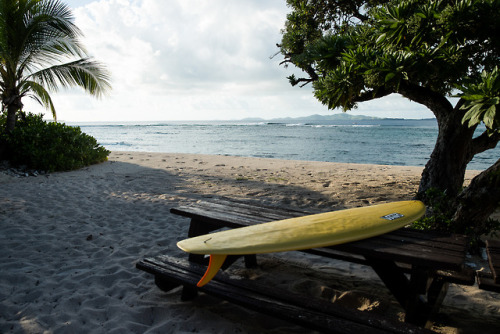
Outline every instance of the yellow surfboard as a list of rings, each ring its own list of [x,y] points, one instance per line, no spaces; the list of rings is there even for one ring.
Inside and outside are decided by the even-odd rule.
[[[390,232],[409,224],[423,216],[425,212],[425,205],[419,201],[401,201],[397,202],[330,212],[276,221],[204,235],[183,240],[177,243],[178,247],[187,252],[195,254],[210,254],[210,262],[207,271],[198,284],[199,288],[208,283],[216,274],[221,267],[228,255],[240,255],[279,252],[330,246],[364,239]]]

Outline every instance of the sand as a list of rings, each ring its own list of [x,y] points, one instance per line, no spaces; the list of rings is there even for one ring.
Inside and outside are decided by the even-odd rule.
[[[174,244],[186,236],[189,220],[169,213],[170,208],[178,205],[221,196],[289,207],[328,210],[332,210],[413,198],[423,168],[296,161],[220,156],[131,152],[112,152],[108,162],[76,171],[39,176],[15,177],[0,173],[0,333],[308,333],[306,329],[202,295],[193,302],[181,302],[179,288],[167,293],[159,290],[154,284],[152,276],[135,268],[135,263],[143,257],[161,254],[181,254]],[[249,270],[234,268],[246,275],[263,276],[274,284],[370,312],[378,312],[391,317],[401,317],[401,310],[370,268],[340,261],[328,261],[297,253],[264,257],[258,269]],[[494,333],[500,323],[500,294],[488,293],[477,288],[452,285],[436,320],[435,330],[444,333]],[[467,172],[468,181],[477,172]],[[480,262],[471,258],[470,262],[480,266]]]

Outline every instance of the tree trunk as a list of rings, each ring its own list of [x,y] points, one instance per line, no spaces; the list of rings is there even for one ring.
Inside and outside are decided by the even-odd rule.
[[[454,226],[457,228],[457,232],[464,233],[477,237],[483,234],[490,229],[488,220],[492,213],[499,207],[500,201],[500,158],[495,164],[475,177],[467,188],[457,197],[455,213],[453,219]]]
[[[3,103],[7,108],[7,114],[6,125],[5,129],[0,129],[0,133],[5,131],[8,136],[14,129],[16,124],[17,117],[17,113],[24,107],[21,101],[21,97],[16,96],[9,98],[4,98]],[[7,149],[7,142],[5,138],[0,138],[0,160],[5,159],[7,154],[8,154]]]
[[[22,109],[23,105],[20,98],[18,98],[11,103],[7,105],[7,113],[6,128],[6,132],[9,133],[13,131],[15,127],[17,116],[18,111]]]
[[[456,111],[437,117],[439,129],[437,141],[430,158],[423,171],[417,196],[419,199],[426,200],[426,192],[431,189],[435,189],[444,193],[450,198],[454,198],[462,189],[467,165],[473,157],[472,144],[472,138],[474,133],[475,127],[469,128],[461,124],[463,113]]]
[[[7,158],[6,157],[7,144],[4,138],[2,137],[0,137],[0,161],[1,161]]]
[[[427,164],[424,169],[420,183],[417,197],[427,203],[428,199],[426,195],[427,191],[432,189],[443,193],[449,198],[454,199],[462,188],[467,165],[474,156],[472,140],[475,128],[470,128],[463,126],[461,121],[465,112],[459,109],[464,102],[460,100],[454,107],[451,103],[445,96],[428,88],[404,82],[401,82],[398,93],[409,99],[417,102],[429,108],[434,114],[438,122],[438,137],[433,151]]]

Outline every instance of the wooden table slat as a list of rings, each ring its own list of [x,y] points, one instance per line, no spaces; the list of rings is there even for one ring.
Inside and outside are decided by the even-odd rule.
[[[379,237],[389,243],[399,244],[397,243],[406,244],[411,244],[435,250],[439,249],[445,252],[453,253],[454,252],[463,253],[465,249],[464,245],[466,241],[463,239],[459,244],[453,234],[446,237],[438,235],[434,235],[429,233],[413,233],[416,231],[408,227],[407,229],[401,229],[388,233],[384,234]]]
[[[279,207],[262,204],[261,203],[257,204],[253,203],[237,201],[225,199],[221,199],[216,202],[211,202],[203,201],[199,203],[205,202],[204,203],[209,205],[213,203],[218,203],[227,206],[233,207],[244,208],[253,211],[260,211],[264,212],[277,213],[285,215],[303,215],[316,213],[319,211],[315,211],[303,209],[297,209],[285,207]]]
[[[451,245],[447,247],[453,246],[457,246],[463,248],[468,239],[468,237],[464,235],[451,234],[442,232],[434,231],[426,231],[408,228],[406,229],[400,229],[393,232],[395,234],[401,233],[407,238],[411,237],[416,239],[429,240],[429,236],[431,236],[433,242],[442,242]]]
[[[186,217],[193,218],[198,218],[202,220],[207,221],[218,223],[228,226],[242,227],[240,225],[250,225],[268,222],[272,220],[270,219],[261,218],[255,217],[250,217],[249,215],[245,215],[231,214],[229,217],[228,213],[212,211],[208,213],[201,208],[191,208],[187,210],[183,208],[172,208],[169,212]]]
[[[200,203],[195,207],[179,207],[174,209],[178,212],[182,212],[186,215],[197,213],[203,211],[205,216],[225,220],[236,220],[242,217],[251,222],[253,220],[257,222],[265,222],[290,218],[306,215],[306,213],[290,212],[273,212],[269,211],[237,207],[235,208],[231,207],[231,211],[227,211],[228,206],[218,203],[211,204],[208,206],[204,203]]]
[[[447,270],[459,270],[463,267],[464,257],[457,254],[440,254],[428,249],[423,248],[418,245],[404,245],[404,247],[388,247],[388,245],[382,242],[377,242],[377,240],[367,239],[360,242],[352,243],[334,246],[332,248],[348,252],[364,255],[372,256],[376,254],[378,258],[417,265],[431,268]]]

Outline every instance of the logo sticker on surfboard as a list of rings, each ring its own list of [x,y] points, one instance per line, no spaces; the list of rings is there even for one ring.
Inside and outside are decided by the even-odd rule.
[[[385,219],[391,221],[404,217],[404,215],[397,213],[394,213],[380,217],[383,219]]]

